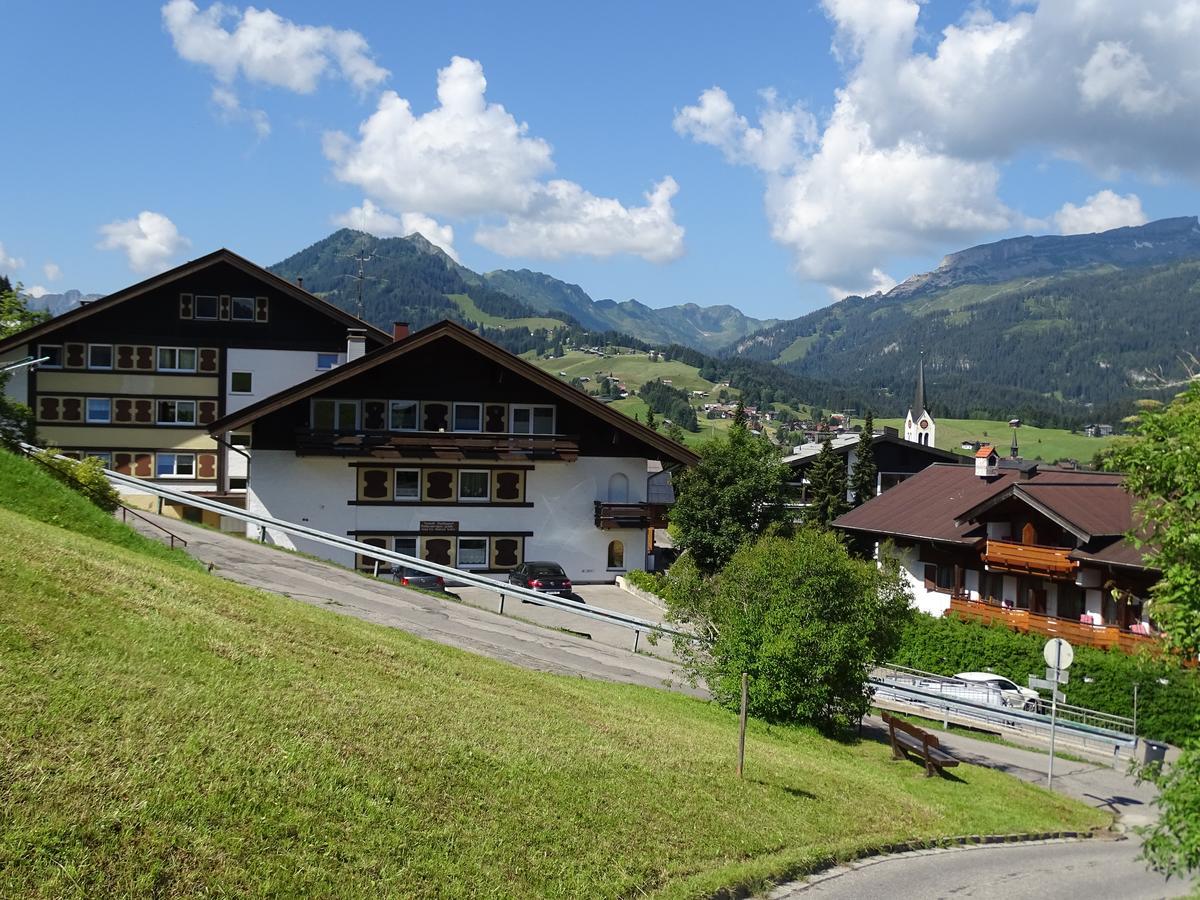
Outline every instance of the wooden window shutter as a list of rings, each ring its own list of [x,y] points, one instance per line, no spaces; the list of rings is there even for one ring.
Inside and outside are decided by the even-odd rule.
[[[430,536],[422,538],[422,558],[433,563],[449,566],[454,565],[456,538],[440,536],[434,537]]]
[[[455,497],[455,478],[456,474],[455,470],[425,469],[423,473],[425,483],[423,492],[425,500],[437,500],[452,502]]]
[[[366,468],[358,468],[358,492],[357,499],[361,501],[387,501],[392,499],[392,470],[383,468],[378,469]]]
[[[86,364],[86,346],[82,343],[67,343],[64,348],[64,368],[80,369],[85,368]]]
[[[131,423],[133,420],[133,400],[126,398],[118,398],[113,401],[113,421],[117,423]]]
[[[230,318],[230,314],[231,300],[230,295],[219,295],[219,319],[223,321],[228,321]]]
[[[137,453],[134,458],[133,469],[133,476],[138,477],[147,478],[153,476],[153,454],[147,452],[145,453]]]
[[[264,323],[268,322],[268,298],[263,296],[255,297],[255,322]]]
[[[153,371],[155,368],[155,354],[153,346],[138,346],[134,348],[135,356],[135,368],[140,371]]]
[[[507,431],[507,407],[502,404],[487,404],[484,408],[484,431],[491,433],[503,433]]]
[[[189,293],[181,293],[180,297],[179,318],[189,320],[193,318],[193,295]]]
[[[83,399],[79,397],[64,397],[62,400],[62,421],[83,421]]]
[[[131,345],[118,344],[115,349],[115,354],[114,367],[118,370],[133,370],[135,367],[135,348]]]
[[[123,474],[131,474],[134,458],[134,454],[126,452],[113,453],[113,465],[115,470]]]
[[[497,470],[494,474],[492,488],[492,498],[494,502],[524,502],[524,478],[525,472],[521,470]]]
[[[217,406],[217,401],[213,400],[199,400],[197,403],[197,418],[198,424],[206,425],[216,420]]]
[[[217,470],[217,455],[214,453],[199,453],[197,457],[196,477],[202,479],[215,479]]]
[[[215,348],[199,348],[197,355],[198,359],[197,370],[205,374],[218,372],[219,366],[219,351]]]
[[[491,559],[491,568],[496,569],[512,569],[522,561],[523,539],[518,537],[497,537],[492,540],[491,545],[492,554]]]
[[[61,398],[52,396],[42,396],[38,398],[38,417],[39,421],[58,421],[61,417]]]

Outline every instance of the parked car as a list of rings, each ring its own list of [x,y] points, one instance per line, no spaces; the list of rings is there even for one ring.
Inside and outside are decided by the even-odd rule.
[[[977,684],[995,689],[998,693],[1002,705],[1029,710],[1036,710],[1040,700],[1040,695],[1034,690],[1027,687],[1022,687],[1009,679],[994,673],[984,672],[964,672],[953,676],[958,680]]]
[[[444,580],[441,576],[405,566],[398,566],[393,569],[393,577],[400,585],[434,591],[444,591]]]
[[[572,584],[561,565],[553,562],[535,561],[520,564],[508,574],[509,583],[540,592],[553,594],[570,599],[575,599]]]

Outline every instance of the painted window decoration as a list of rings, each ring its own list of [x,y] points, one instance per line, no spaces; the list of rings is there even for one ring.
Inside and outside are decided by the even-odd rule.
[[[459,475],[459,500],[465,502],[487,502],[490,498],[490,472],[486,470],[460,470]]]
[[[420,499],[420,471],[416,469],[396,469],[394,475],[394,499],[398,501],[414,501]]]
[[[111,370],[113,367],[113,346],[110,344],[91,344],[88,348],[88,368],[95,370]]]
[[[501,502],[521,502],[523,498],[523,471],[513,471],[499,470],[495,474],[494,500]]]
[[[339,354],[335,353],[316,353],[316,369],[319,371],[326,371],[335,368],[339,363]]]
[[[441,500],[452,501],[455,497],[455,470],[424,470],[425,485],[424,494],[424,500]]]
[[[448,420],[450,409],[448,402],[429,401],[422,403],[422,412],[423,416],[422,431],[433,432],[445,431],[449,424]]]
[[[112,419],[112,402],[110,398],[106,398],[88,397],[86,403],[86,422],[91,423],[110,423]]]
[[[416,431],[418,426],[418,419],[419,405],[416,401],[402,400],[390,400],[388,429],[395,431]]]
[[[195,372],[197,367],[197,352],[196,348],[170,347],[159,347],[157,354],[157,366],[159,370],[173,372]],[[140,364],[137,368],[141,368]]]
[[[82,369],[86,367],[86,344],[72,342],[64,344],[64,367],[72,369]]]
[[[230,318],[235,321],[254,321],[256,313],[255,300],[251,297],[241,297],[235,296],[231,298],[230,314]]]
[[[386,414],[388,406],[387,401],[379,400],[363,400],[362,405],[362,426],[365,431],[382,431],[387,429]]]
[[[195,455],[190,453],[157,453],[156,458],[155,476],[159,478],[191,478],[195,476]]]
[[[170,400],[158,400],[156,405],[157,411],[157,425],[196,425],[196,400],[172,399]]]
[[[609,543],[607,551],[607,569],[624,569],[624,547],[622,542],[618,540],[614,540]]]
[[[522,539],[515,537],[494,537],[492,541],[492,568],[500,570],[515,568],[522,560]]]
[[[478,569],[487,568],[489,561],[489,554],[488,539],[484,537],[460,537],[458,541],[458,558],[457,567],[463,569]]]
[[[364,500],[387,500],[391,493],[391,471],[386,469],[359,469],[360,486],[359,497]]]
[[[448,566],[454,565],[453,554],[455,546],[455,537],[423,537],[422,542],[422,558],[430,562]]]
[[[218,320],[219,304],[217,295],[195,295],[193,302],[193,315],[195,319],[204,320]]]
[[[503,404],[486,404],[484,407],[484,430],[489,433],[505,433],[507,429],[508,416],[507,406]]]
[[[236,371],[231,373],[230,389],[232,393],[244,394],[248,394],[252,393],[253,387],[253,372]]]
[[[340,400],[322,399],[312,401],[314,413],[311,426],[316,430],[332,430],[331,404],[349,404],[360,410],[361,414],[356,413],[355,426],[350,426],[345,418],[338,431],[350,430],[360,424],[365,431],[485,433],[496,434],[555,435],[557,426],[556,408],[552,405],[516,404],[511,405],[470,401],[413,400],[397,399]],[[337,354],[318,354],[319,368],[325,368],[324,363],[334,364]],[[318,404],[322,405],[318,414]]]

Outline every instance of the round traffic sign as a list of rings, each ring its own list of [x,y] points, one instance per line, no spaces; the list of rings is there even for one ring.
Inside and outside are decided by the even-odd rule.
[[[1061,638],[1055,638],[1048,641],[1044,648],[1043,654],[1046,664],[1050,667],[1065,670],[1071,666],[1073,659],[1073,646]]]

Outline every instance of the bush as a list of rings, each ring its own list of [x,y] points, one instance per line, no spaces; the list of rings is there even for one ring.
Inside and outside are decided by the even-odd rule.
[[[49,469],[64,483],[85,496],[105,512],[114,512],[120,505],[119,495],[103,473],[103,465],[99,459],[92,457],[79,461],[58,456],[57,449],[48,448],[36,453],[36,458]]]
[[[809,723],[831,732],[845,732],[855,727],[870,705],[865,683],[871,666],[891,656],[909,612],[910,599],[893,567],[884,568],[852,558],[837,537],[823,530],[805,529],[792,538],[769,536],[741,546],[718,576],[705,578],[689,554],[679,559],[666,578],[669,617],[696,630],[710,642],[676,646],[690,675],[704,679],[720,704],[734,709],[740,705],[740,674],[749,673],[749,713],[769,721]]]
[[[624,575],[627,581],[642,590],[660,597],[664,597],[666,589],[666,579],[664,575],[647,572],[643,570],[631,570]]]
[[[1200,737],[1200,671],[1182,666],[1174,656],[1155,657],[1144,651],[1135,655],[1077,646],[1066,692],[1069,703],[1117,715],[1133,716],[1133,683],[1139,683],[1138,732],[1143,736],[1183,745]],[[1025,685],[1029,675],[1043,676],[1045,667],[1042,651],[1047,637],[1018,633],[1002,627],[918,614],[905,625],[893,663],[948,676],[963,671],[990,670]]]

